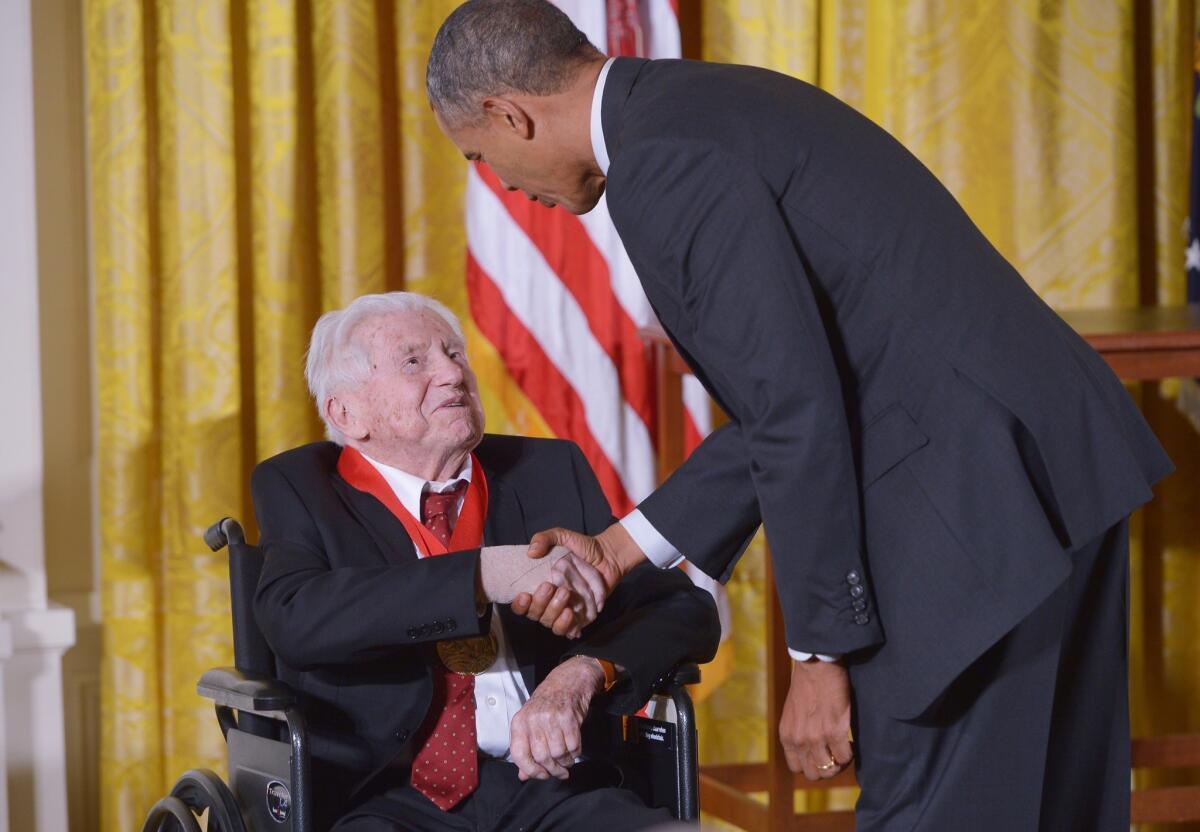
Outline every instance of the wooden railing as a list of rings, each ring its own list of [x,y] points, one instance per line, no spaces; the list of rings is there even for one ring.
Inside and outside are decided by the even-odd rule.
[[[702,810],[752,832],[844,832],[854,830],[853,812],[843,811],[794,814],[793,807],[795,789],[824,789],[855,784],[852,771],[815,784],[788,770],[778,738],[778,725],[792,672],[768,556],[766,597],[767,601],[767,762],[701,767],[700,802]],[[1082,335],[1124,381],[1140,381],[1179,377],[1200,377],[1200,305],[1123,310],[1087,310],[1062,312],[1063,318]],[[642,332],[655,354],[658,375],[659,431],[657,459],[660,482],[683,461],[682,376],[690,372],[661,329],[649,329]],[[1200,786],[1180,786],[1133,792],[1132,821],[1136,823],[1200,820]],[[1133,768],[1173,768],[1200,767],[1200,735],[1147,737],[1133,741]],[[749,793],[766,791],[768,803],[753,800]]]

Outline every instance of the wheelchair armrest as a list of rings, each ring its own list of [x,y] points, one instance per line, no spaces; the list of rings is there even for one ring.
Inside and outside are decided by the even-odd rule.
[[[669,695],[672,688],[680,687],[699,683],[701,676],[700,667],[694,663],[686,663],[678,666],[661,677],[654,685],[654,693],[658,694]]]
[[[202,696],[213,701],[218,705],[249,713],[282,712],[296,705],[296,695],[289,686],[272,677],[243,671],[233,667],[212,668],[203,674],[197,685],[197,692]]]

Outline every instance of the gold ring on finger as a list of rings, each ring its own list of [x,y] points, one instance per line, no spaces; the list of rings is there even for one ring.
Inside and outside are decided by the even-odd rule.
[[[837,765],[836,759],[831,756],[827,763],[816,766],[816,770],[823,772],[829,771],[836,767]]]

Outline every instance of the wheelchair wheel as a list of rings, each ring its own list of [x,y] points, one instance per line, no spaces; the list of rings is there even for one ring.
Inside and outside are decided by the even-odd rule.
[[[167,796],[158,801],[151,809],[143,826],[142,832],[202,832],[199,824],[189,807],[180,798],[173,796]]]
[[[193,769],[181,776],[172,789],[170,797],[181,801],[194,817],[198,818],[208,811],[206,827],[207,832],[246,832],[241,813],[235,798],[228,786],[212,771],[205,769]],[[183,825],[180,832],[193,832],[190,827]],[[162,832],[173,828],[168,826]],[[200,829],[197,823],[196,832]]]

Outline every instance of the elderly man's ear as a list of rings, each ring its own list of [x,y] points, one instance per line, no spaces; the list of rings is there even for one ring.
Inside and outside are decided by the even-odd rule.
[[[361,441],[368,437],[369,431],[366,424],[358,415],[359,409],[353,402],[339,396],[331,396],[326,400],[325,409],[327,419],[340,432],[347,438]]]

